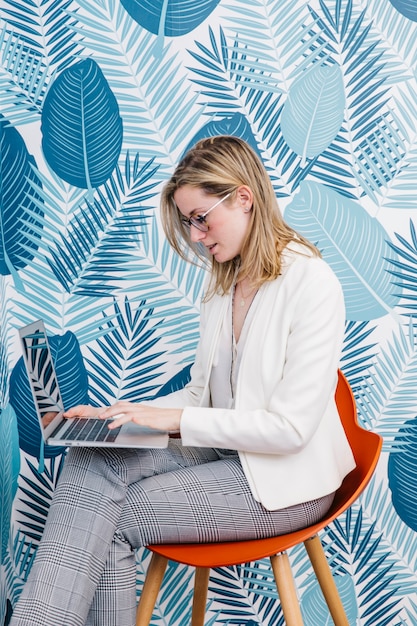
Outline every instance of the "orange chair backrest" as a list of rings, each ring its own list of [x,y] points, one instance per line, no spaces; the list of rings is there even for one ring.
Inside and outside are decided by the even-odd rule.
[[[374,471],[378,461],[382,445],[382,437],[376,433],[368,430],[359,425],[357,415],[355,398],[347,380],[339,369],[339,375],[335,398],[341,420],[354,455],[357,466],[346,478],[338,493],[338,498],[343,499],[344,495],[343,491],[349,492],[352,486],[361,485],[361,491],[371,477]],[[357,496],[356,489],[354,493],[350,494],[349,501],[353,502]]]

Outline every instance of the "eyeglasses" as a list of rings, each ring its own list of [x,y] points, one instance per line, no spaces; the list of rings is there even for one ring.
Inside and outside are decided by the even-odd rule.
[[[188,218],[182,216],[182,222],[185,226],[189,227],[193,226],[197,229],[203,232],[208,232],[209,228],[206,222],[206,216],[214,209],[218,206],[230,196],[232,192],[230,192],[219,200],[204,213],[196,216],[192,216]]]

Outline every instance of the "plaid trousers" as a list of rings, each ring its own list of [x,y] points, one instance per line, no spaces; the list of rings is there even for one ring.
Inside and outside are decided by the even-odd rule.
[[[236,452],[202,448],[182,447],[179,440],[173,439],[167,449],[113,449],[73,448],[69,450],[53,499],[35,560],[9,626],[135,626],[136,584],[135,548],[154,543],[216,542],[260,538],[288,532],[314,523],[326,513],[333,499],[333,494],[310,502],[276,511],[268,511],[253,498]]]

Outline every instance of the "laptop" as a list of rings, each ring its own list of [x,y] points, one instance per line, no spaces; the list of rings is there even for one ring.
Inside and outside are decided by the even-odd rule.
[[[108,423],[112,420],[103,420],[95,417],[67,419],[63,417],[64,408],[62,398],[49,344],[43,321],[38,320],[19,329],[19,334],[22,346],[24,360],[35,405],[43,439],[47,445],[135,448],[163,448],[167,446],[169,436],[167,432],[158,431],[130,422],[112,430],[108,430]]]

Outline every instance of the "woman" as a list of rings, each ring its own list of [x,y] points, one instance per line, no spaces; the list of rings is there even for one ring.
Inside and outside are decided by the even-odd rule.
[[[181,439],[172,438],[166,450],[120,450],[70,449],[53,500],[37,557],[11,622],[12,626],[82,626],[132,626],[135,622],[135,548],[152,543],[236,540],[273,536],[312,524],[326,513],[342,480],[354,468],[354,460],[338,415],[334,398],[345,320],[341,285],[314,246],[293,231],[281,218],[271,181],[260,159],[246,143],[236,137],[220,136],[202,140],[182,159],[163,191],[161,208],[164,229],[171,245],[184,259],[196,254],[211,259],[211,277],[201,306],[201,332],[190,383],[182,390],[146,404],[120,402],[94,412],[104,418],[117,416],[112,427],[131,421],[157,429],[181,432]],[[68,417],[92,415],[92,407],[78,406],[65,413]]]

